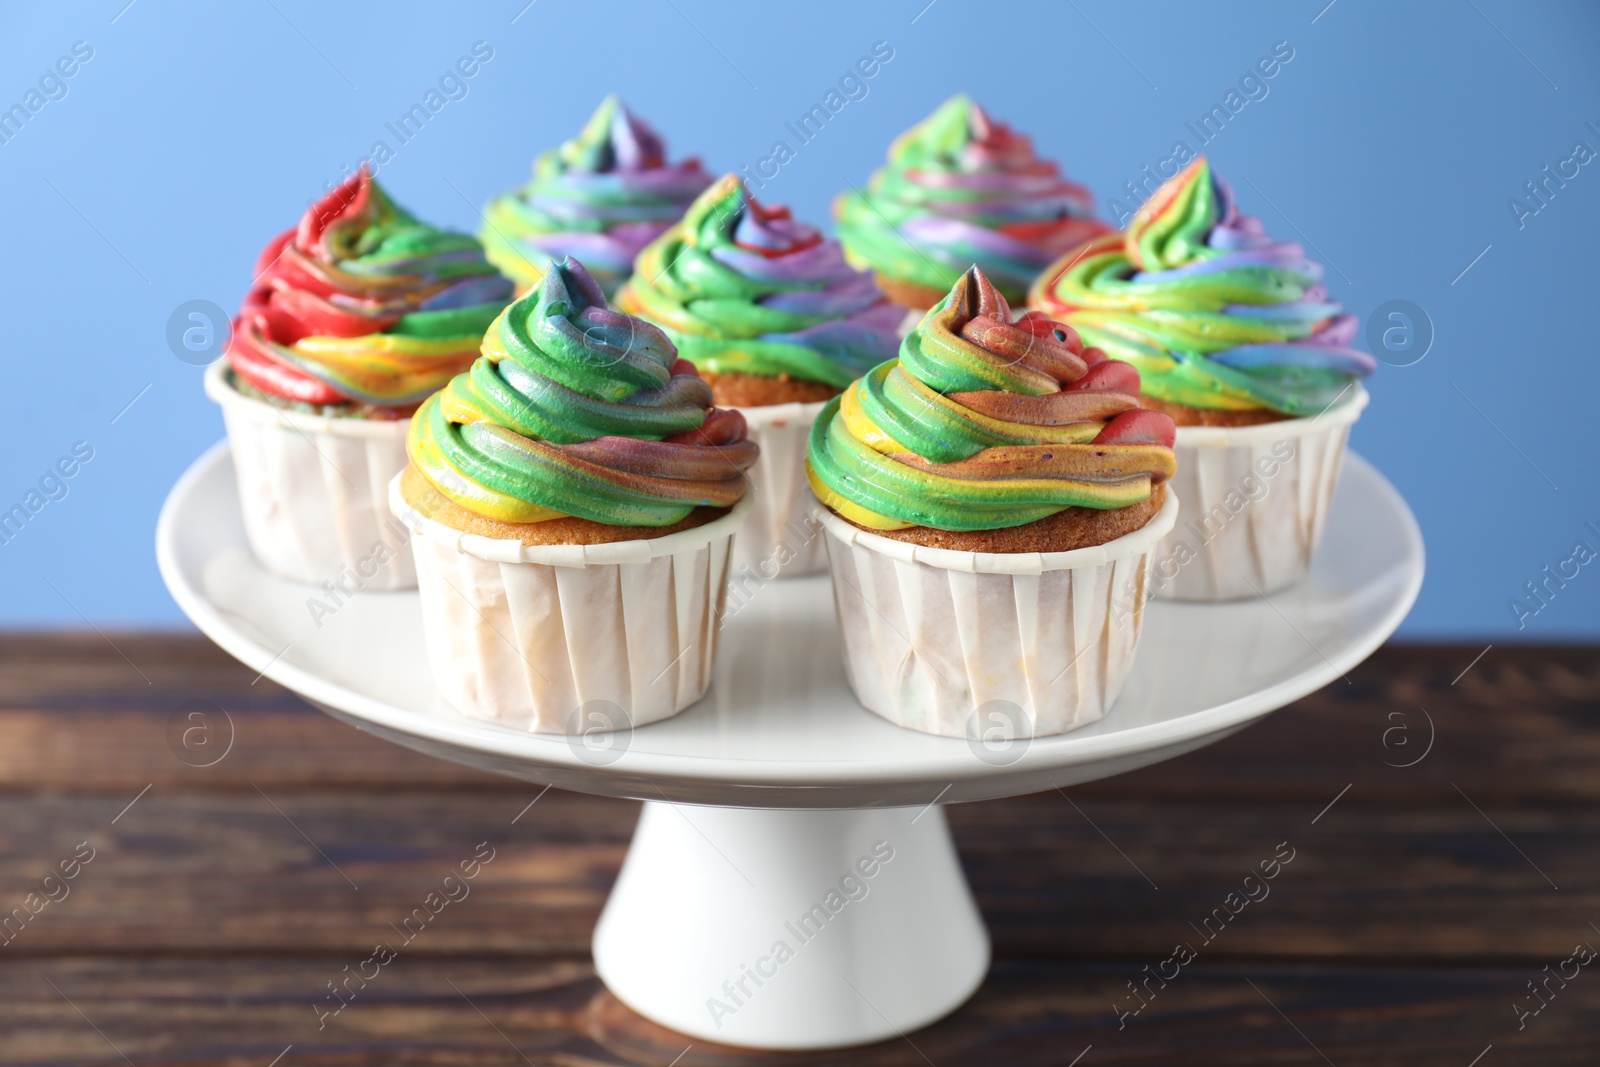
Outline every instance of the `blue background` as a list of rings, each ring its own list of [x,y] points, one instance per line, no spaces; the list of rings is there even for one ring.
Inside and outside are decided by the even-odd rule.
[[[1381,366],[1354,442],[1410,499],[1428,539],[1430,572],[1405,636],[1552,639],[1600,637],[1600,563],[1588,566],[1519,630],[1507,602],[1581,540],[1600,550],[1600,503],[1591,431],[1600,367],[1594,344],[1600,163],[1590,163],[1520,228],[1506,202],[1583,140],[1600,150],[1599,11],[1590,3],[1531,5],[1495,0],[1399,5],[1353,0],[1218,5],[980,4],[973,0],[718,5],[702,0],[656,0],[616,6],[585,0],[501,0],[466,5],[245,0],[232,2],[102,1],[7,6],[0,18],[0,107],[17,101],[74,41],[87,41],[95,55],[0,153],[0,213],[8,326],[0,510],[17,501],[79,439],[95,456],[0,554],[0,626],[182,626],[156,572],[151,539],[165,491],[222,429],[220,414],[201,394],[200,369],[176,359],[165,340],[168,315],[189,299],[236,308],[263,243],[296,220],[310,198],[383,139],[398,151],[379,176],[399,201],[427,220],[476,231],[485,199],[525,180],[534,154],[574,134],[603,94],[614,90],[666,136],[673,155],[696,154],[718,172],[756,164],[803,114],[879,39],[895,57],[760,194],[820,223],[834,194],[878,166],[890,139],[956,91],[967,91],[1095,191],[1101,205],[1181,140],[1199,144],[1185,124],[1211,109],[1278,40],[1295,56],[1206,148],[1246,209],[1282,238],[1303,237],[1328,264],[1331,292],[1364,320],[1391,299],[1420,305],[1436,335],[1427,357],[1409,367]],[[481,39],[494,58],[403,148],[385,129]]]

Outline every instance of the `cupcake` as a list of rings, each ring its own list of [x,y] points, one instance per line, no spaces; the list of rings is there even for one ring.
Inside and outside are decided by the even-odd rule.
[[[473,237],[427,226],[396,205],[365,169],[308,209],[298,225],[269,242],[257,262],[256,278],[235,321],[226,356],[207,369],[206,393],[223,407],[248,539],[262,566],[282,577],[345,590],[410,588],[416,583],[404,529],[387,515],[386,485],[404,467],[406,421],[420,402],[472,363],[484,330],[510,299],[513,284],[494,269]]]
[[[942,300],[969,265],[979,266],[1005,299],[1020,304],[1032,279],[1058,255],[1111,228],[1092,218],[1092,200],[1087,189],[1062,177],[1057,163],[1036,157],[1029,138],[994,120],[966,96],[958,95],[892,142],[886,167],[874,173],[865,187],[841,195],[835,205],[839,237],[852,263],[875,273],[880,288],[901,305],[920,312]]]
[[[825,403],[861,374],[894,354],[902,312],[875,287],[870,276],[849,266],[838,243],[824,239],[819,230],[791,218],[787,207],[760,205],[736,176],[727,175],[701,194],[681,221],[641,253],[635,275],[618,295],[618,308],[658,324],[711,384],[717,405],[741,410],[762,454],[751,474],[754,500],[751,518],[735,542],[735,582],[749,582],[821,571],[826,561],[814,500],[806,486],[803,461],[810,426]]]
[[[390,487],[390,505],[412,530],[428,654],[439,691],[461,713],[533,731],[574,734],[639,725],[671,716],[701,697],[709,681],[727,575],[730,539],[747,512],[744,471],[757,459],[739,412],[713,409],[711,389],[657,327],[609,308],[597,281],[574,259],[552,268],[489,326],[477,361],[419,409],[406,440],[410,463]]]
[[[480,235],[490,260],[526,291],[554,262],[571,255],[584,262],[609,297],[630,275],[638,252],[674,223],[711,180],[696,158],[668,165],[664,143],[651,127],[631,114],[616,96],[607,96],[577,137],[536,158],[530,183],[498,197],[489,203]]]
[[[807,467],[811,485],[821,500],[849,681],[864,706],[897,724],[937,734],[989,738],[1057,734],[1100,719],[1126,679],[1143,620],[1143,591],[1155,545],[1176,522],[1177,502],[1164,485],[1174,472],[1173,421],[1163,414],[1138,408],[1138,371],[1083,345],[1071,328],[1031,312],[1014,322],[1008,303],[980,269],[973,267],[903,340],[898,357],[875,368],[824,409],[811,432]]]
[[[1186,521],[1161,547],[1156,570],[1156,595],[1190,600],[1220,600],[1263,595],[1303,579],[1321,534],[1351,426],[1368,401],[1360,381],[1376,367],[1371,357],[1350,347],[1358,322],[1326,294],[1321,266],[1307,258],[1300,243],[1273,241],[1257,218],[1239,214],[1230,190],[1202,156],[1159,189],[1136,213],[1125,233],[1102,236],[1063,257],[1040,276],[1030,291],[1031,306],[1074,327],[1085,341],[1140,370],[1143,406],[1168,413],[1176,423],[1179,473],[1172,486],[1185,503]]]

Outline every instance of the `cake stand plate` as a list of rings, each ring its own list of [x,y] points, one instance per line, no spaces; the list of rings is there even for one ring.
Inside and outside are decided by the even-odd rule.
[[[596,969],[617,998],[647,1018],[701,1040],[766,1049],[828,1048],[868,1043],[924,1026],[959,1006],[980,984],[988,963],[988,939],[960,869],[940,805],[1022,794],[1115,775],[1198,749],[1339,678],[1374,651],[1399,626],[1421,588],[1424,554],[1418,525],[1400,495],[1364,459],[1349,454],[1320,549],[1306,582],[1269,598],[1218,605],[1151,602],[1133,673],[1112,711],[1099,722],[1061,737],[1009,741],[940,738],[895,727],[860,707],[845,681],[828,578],[747,581],[729,602],[711,692],[674,719],[627,732],[572,738],[531,734],[460,716],[433,689],[415,592],[339,592],[279,579],[257,565],[247,546],[226,442],[203,455],[175,485],[158,520],[157,555],[162,576],[178,605],[204,633],[245,664],[360,729],[427,754],[538,783],[646,802],[632,846],[594,936]]]

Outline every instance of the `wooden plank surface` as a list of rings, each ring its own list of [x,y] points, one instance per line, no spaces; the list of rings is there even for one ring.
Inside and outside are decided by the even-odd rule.
[[[981,994],[953,1018],[906,1041],[818,1063],[1067,1063],[1091,1044],[1081,1063],[1468,1063],[1492,1044],[1481,1063],[1595,1063],[1600,1054],[1600,977],[1582,971],[1519,1031],[1515,1005],[1537,1006],[1528,990],[1585,940],[1600,947],[1599,654],[1592,648],[1494,648],[1464,673],[1482,647],[1388,647],[1341,682],[1208,749],[1103,783],[948,810],[970,878],[994,937],[997,963]],[[292,1044],[281,1064],[669,1063],[688,1044],[631,1016],[597,986],[587,959],[587,940],[630,837],[636,804],[551,791],[528,809],[538,789],[409,753],[330,720],[195,637],[94,633],[87,636],[0,636],[0,913],[20,904],[54,866],[93,849],[61,900],[48,903],[0,948],[0,1064],[266,1064]],[[319,1031],[314,1007],[324,988],[481,841],[497,850],[470,895],[407,946],[401,961]],[[1194,928],[1282,841],[1296,854],[1270,891],[1209,943]],[[206,767],[169,737],[173,717],[192,707],[227,709],[234,735],[223,759]],[[1113,1004],[1136,1005],[1127,986],[1182,941],[1201,945],[1200,959],[1120,1029]],[[696,1045],[678,1065],[750,1062],[748,1055]]]
[[[279,1064],[490,1065],[497,1067],[642,1063],[678,1067],[783,1062],[912,1067],[982,1064],[997,1067],[1063,1067],[1091,1044],[1079,1067],[1097,1064],[1321,1064],[1411,1067],[1467,1064],[1489,1044],[1495,1049],[1478,1064],[1593,1064],[1600,982],[1575,981],[1520,1032],[1509,1005],[1527,975],[1525,969],[1293,968],[1265,965],[1193,965],[1120,1030],[1112,1004],[1139,968],[1126,962],[1083,963],[999,961],[977,996],[956,1015],[926,1030],[858,1052],[797,1057],[749,1057],[635,1024],[607,998],[582,961],[401,957],[320,1031],[311,1005],[318,987],[350,959],[336,957],[128,961],[68,958],[7,970],[0,983],[8,1017],[0,1036],[7,1062],[85,1067],[266,1066],[287,1047],[294,1046]]]

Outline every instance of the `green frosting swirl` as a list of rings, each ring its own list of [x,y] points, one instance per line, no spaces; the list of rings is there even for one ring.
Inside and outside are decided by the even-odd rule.
[[[744,492],[743,472],[757,454],[738,412],[711,410],[711,387],[680,360],[668,338],[649,324],[607,308],[598,283],[570,259],[555,266],[493,324],[483,342],[483,356],[419,409],[406,441],[411,462],[446,498],[474,513],[503,523],[527,523],[568,515],[618,526],[665,526],[681,521],[697,506],[730,507]]]
[[[618,294],[617,307],[662,326],[683,356],[705,371],[791,378],[842,388],[872,366],[893,354],[901,312],[887,301],[868,276],[849,267],[837,242],[825,241],[818,230],[791,219],[787,208],[760,206],[735,175],[725,176],[698,198],[681,221],[640,253],[634,276]]]

